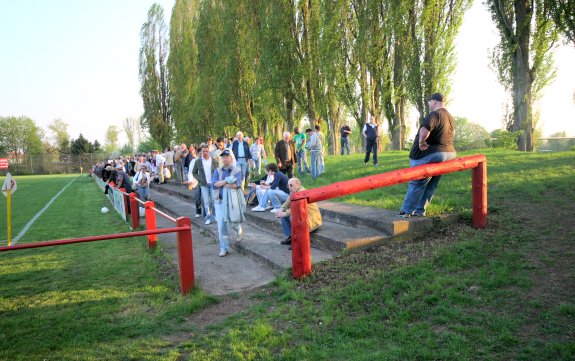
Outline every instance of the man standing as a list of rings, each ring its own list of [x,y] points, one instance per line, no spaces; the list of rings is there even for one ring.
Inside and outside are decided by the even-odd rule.
[[[318,175],[325,172],[324,153],[323,144],[325,144],[325,136],[321,131],[319,123],[318,125],[315,125],[314,130],[315,128],[315,133],[321,145],[320,149],[319,158],[319,173]]]
[[[250,165],[251,165],[251,159],[249,147],[248,143],[244,141],[244,134],[239,130],[236,134],[236,140],[232,144],[232,151],[236,160],[236,166],[242,170],[242,179],[245,179]]]
[[[158,150],[154,150],[154,157],[156,166],[157,174],[159,181],[160,184],[165,184],[165,180],[164,167],[166,159],[163,154],[161,154]]]
[[[282,224],[282,229],[284,234],[287,238],[279,243],[283,245],[291,245],[291,204],[289,196],[286,201],[282,205],[280,210],[275,213],[277,218],[279,218]],[[316,203],[311,203],[307,205],[308,213],[308,224],[310,233],[314,231],[322,225],[322,217],[319,209]],[[305,188],[301,185],[301,181],[297,178],[291,178],[288,183],[288,187],[291,193],[293,193],[305,190]]]
[[[344,155],[344,150],[346,150],[348,156],[350,153],[349,139],[348,136],[352,133],[351,129],[348,124],[344,124],[341,128],[340,130],[341,138],[341,155]]]
[[[274,153],[277,165],[280,171],[287,175],[289,179],[293,177],[293,165],[295,161],[295,145],[293,141],[289,132],[283,132],[283,139],[277,142],[275,146]]]
[[[236,229],[239,240],[242,235],[241,223],[244,219],[245,201],[241,188],[243,181],[243,174],[241,168],[233,166],[233,159],[229,150],[224,150],[221,154],[222,166],[215,170],[212,179],[212,186],[214,190],[215,214],[218,227],[218,232],[220,251],[219,256],[223,257],[227,255],[229,247],[228,224]]]
[[[362,131],[362,135],[365,137],[366,143],[366,154],[363,162],[367,165],[370,158],[370,154],[373,150],[373,162],[374,166],[378,166],[377,153],[378,142],[379,134],[379,129],[378,125],[371,116],[367,115],[370,117],[368,123],[365,124]]]
[[[201,148],[201,158],[195,161],[194,166],[192,170],[192,174],[199,183],[205,216],[205,224],[208,225],[215,219],[214,200],[212,190],[212,179],[214,171],[219,167],[219,162],[217,158],[210,156],[210,149],[208,144],[203,144]]]
[[[173,178],[177,177],[174,174],[174,151],[169,147],[167,147],[164,152],[164,156],[166,159],[165,163],[165,167],[169,170],[171,178],[172,177]]]
[[[293,140],[295,144],[296,161],[298,165],[298,174],[302,174],[304,171],[309,174],[310,173],[310,169],[307,162],[305,149],[306,139],[306,133],[300,133],[298,126],[294,130],[294,135]]]
[[[454,119],[443,105],[444,99],[443,95],[439,93],[434,93],[428,100],[430,112],[424,119],[419,129],[409,156],[411,167],[431,163],[445,162],[456,157],[456,151],[453,144],[455,125]],[[427,207],[431,201],[441,176],[442,175],[409,181],[407,192],[402,206],[398,215],[404,218],[408,218],[412,216],[425,216]]]
[[[311,174],[313,180],[318,177],[320,173],[321,161],[320,156],[321,158],[322,143],[317,133],[313,133],[311,128],[306,129],[306,133],[309,138],[309,140],[306,145],[306,147],[310,152],[311,158],[310,156],[311,166]]]

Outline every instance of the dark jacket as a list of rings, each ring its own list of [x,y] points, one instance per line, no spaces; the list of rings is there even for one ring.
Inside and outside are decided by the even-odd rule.
[[[274,174],[274,179],[270,186],[271,189],[275,189],[277,188],[283,191],[288,194],[290,193],[289,190],[288,185],[287,185],[289,180],[287,176],[280,172],[278,172]]]
[[[251,158],[250,153],[249,147],[247,143],[248,142],[242,141],[242,144],[244,148],[244,157],[242,157],[246,159],[246,161]],[[232,143],[232,151],[234,154],[236,160],[238,160],[239,159],[238,154],[239,141],[237,140]]]
[[[286,142],[282,139],[276,143],[274,151],[275,158],[277,163],[282,163],[282,167],[279,169],[285,169],[291,164],[297,164],[295,154],[295,143],[291,139],[287,144],[286,148]]]

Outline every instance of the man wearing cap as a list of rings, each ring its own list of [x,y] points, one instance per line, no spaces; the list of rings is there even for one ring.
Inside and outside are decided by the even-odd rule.
[[[148,168],[146,164],[142,164],[139,171],[135,174],[134,179],[134,184],[137,188],[138,198],[143,201],[147,201],[149,196],[150,173],[148,172]]]
[[[456,151],[454,147],[453,142],[455,127],[455,122],[452,116],[444,107],[444,99],[443,95],[439,93],[434,93],[428,100],[430,112],[424,119],[419,129],[410,152],[410,166],[414,167],[423,164],[443,162],[456,158]],[[427,207],[431,201],[441,176],[441,175],[408,182],[408,189],[402,206],[398,215],[404,218],[408,218],[414,216],[425,216]]]
[[[116,168],[117,173],[116,182],[117,188],[124,188],[127,194],[132,192],[132,187],[130,183],[130,178],[128,174],[124,171],[124,167],[121,163],[117,163]]]
[[[211,224],[211,221],[215,220],[214,211],[214,202],[211,184],[214,171],[219,167],[219,162],[217,157],[210,155],[210,148],[208,144],[202,144],[201,149],[201,154],[200,158],[196,160],[191,171],[192,175],[198,182],[200,187],[201,197],[203,204],[205,216],[205,224],[207,225]]]
[[[241,224],[244,220],[245,200],[241,187],[243,182],[243,171],[238,167],[233,167],[233,160],[230,150],[225,149],[221,154],[222,165],[214,171],[211,183],[214,191],[214,201],[216,221],[218,226],[218,234],[220,249],[219,257],[223,257],[227,255],[229,248],[228,224],[236,229],[239,241],[242,236],[242,231]]]

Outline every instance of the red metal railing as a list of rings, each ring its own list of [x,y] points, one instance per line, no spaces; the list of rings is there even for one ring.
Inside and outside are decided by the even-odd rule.
[[[180,217],[176,219],[154,208],[154,203],[150,201],[144,202],[139,199],[133,194],[127,194],[124,189],[114,189],[120,191],[127,200],[129,196],[132,219],[132,229],[136,231],[139,227],[139,213],[138,204],[144,204],[146,209],[146,226],[147,230],[124,233],[58,240],[0,247],[1,252],[44,247],[57,246],[106,240],[144,236],[148,236],[148,248],[155,248],[157,241],[157,234],[177,232],[178,254],[180,277],[180,286],[182,294],[187,294],[194,286],[194,271],[193,246],[191,220],[187,217]],[[175,223],[177,227],[156,229],[156,213]],[[126,206],[128,202],[124,202]],[[128,214],[126,207],[126,215]]]
[[[405,183],[410,181],[469,169],[472,169],[472,194],[473,226],[477,228],[485,228],[487,219],[487,168],[485,155],[475,155],[455,159],[440,163],[431,163],[351,180],[338,182],[330,185],[291,194],[292,252],[292,274],[294,278],[301,278],[311,273],[311,260],[309,230],[307,212],[308,204],[325,200],[374,189]]]

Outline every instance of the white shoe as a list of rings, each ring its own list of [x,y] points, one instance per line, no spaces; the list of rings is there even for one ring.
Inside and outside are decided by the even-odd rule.
[[[254,208],[252,208],[252,211],[257,212],[261,212],[265,211],[265,208],[262,207],[258,205],[259,206],[257,206]]]
[[[280,211],[282,209],[278,208],[275,208],[270,211],[272,213],[276,213]]]
[[[202,214],[195,214],[195,218],[199,218],[201,215]]]
[[[219,257],[223,257],[227,255],[227,251],[224,250],[220,251],[219,256]]]
[[[265,207],[265,210],[268,210],[273,209],[273,206],[269,205]]]
[[[210,225],[211,224],[211,220],[209,219],[205,221],[206,226],[207,225]]]

